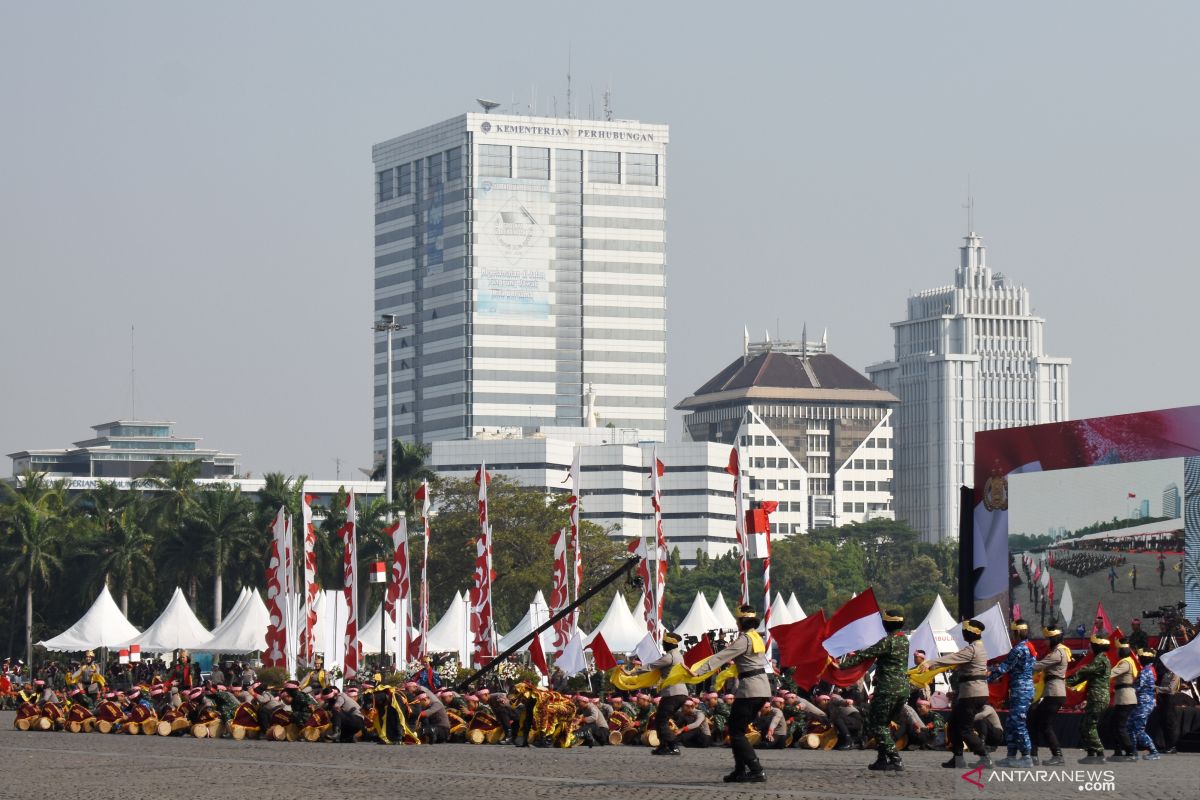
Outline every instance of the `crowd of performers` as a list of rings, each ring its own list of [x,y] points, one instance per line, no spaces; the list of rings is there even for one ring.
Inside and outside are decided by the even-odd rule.
[[[1016,619],[1011,628],[1015,643],[1004,659],[989,668],[979,620],[964,622],[965,648],[908,666],[909,644],[900,612],[882,614],[886,635],[872,646],[841,659],[843,669],[874,659],[873,695],[862,684],[826,692],[820,684],[808,693],[774,687],[756,611],[745,605],[738,610],[739,636],[718,652],[690,666],[684,665],[680,636],[667,632],[659,660],[621,671],[625,679],[668,674],[681,666],[691,676],[734,675],[734,691],[691,693],[691,683],[662,683],[654,696],[644,691],[611,691],[603,697],[560,693],[523,681],[505,692],[482,687],[468,694],[440,688],[434,680],[395,685],[367,680],[338,689],[320,663],[301,680],[273,687],[245,679],[240,685],[172,679],[113,692],[84,675],[60,693],[39,678],[21,688],[15,725],[20,729],[289,741],[376,742],[384,744],[488,743],[546,747],[647,745],[655,755],[678,755],[680,748],[729,744],[735,764],[726,782],[764,782],[766,777],[756,752],[764,748],[876,749],[872,770],[902,771],[902,748],[949,749],[948,767],[966,768],[965,751],[970,750],[985,768],[995,765],[988,751],[1004,744],[1008,754],[998,765],[1012,768],[1065,763],[1052,723],[1067,698],[1068,685],[1087,694],[1081,729],[1086,764],[1106,761],[1097,729],[1101,713],[1109,708],[1112,683],[1119,743],[1110,760],[1157,760],[1160,754],[1145,730],[1158,693],[1153,650],[1119,643],[1115,667],[1107,656],[1113,643],[1098,635],[1091,637],[1092,658],[1078,670],[1070,670],[1071,655],[1058,629],[1043,629],[1050,650],[1040,659],[1028,640],[1028,623]],[[947,721],[930,709],[929,690],[933,675],[952,669],[953,704]],[[1007,718],[1003,725],[989,702],[989,682],[1008,680]],[[1044,673],[1042,695],[1031,713],[1037,672]],[[1039,744],[1051,753],[1039,762]]]

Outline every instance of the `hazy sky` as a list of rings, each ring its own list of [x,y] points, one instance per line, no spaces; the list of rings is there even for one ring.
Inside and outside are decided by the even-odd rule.
[[[1052,355],[1071,356],[1071,413],[1079,417],[1195,403],[1196,186],[1200,177],[1200,3],[799,3],[731,7],[692,3],[408,3],[388,2],[28,3],[0,0],[0,311],[6,365],[0,399],[0,453],[64,445],[88,437],[90,425],[130,414],[130,325],[136,325],[137,414],[177,420],[179,433],[243,455],[244,468],[332,476],[371,461],[372,143],[474,109],[477,96],[564,108],[569,51],[579,115],[611,88],[616,116],[670,124],[668,228],[668,396],[674,405],[740,352],[743,323],[797,337],[805,320],[814,339],[828,326],[832,351],[857,368],[892,356],[891,322],[903,317],[908,292],[951,282],[965,226],[964,198],[969,175],[991,266],[1029,287]]]
[[[1016,474],[1010,477],[1009,531],[1013,533],[1045,534],[1050,527],[1064,526],[1070,531],[1100,521],[1129,517],[1144,499],[1149,502],[1149,515],[1160,516],[1164,490],[1172,483],[1182,494],[1184,482],[1184,459],[1176,458],[1123,464]]]

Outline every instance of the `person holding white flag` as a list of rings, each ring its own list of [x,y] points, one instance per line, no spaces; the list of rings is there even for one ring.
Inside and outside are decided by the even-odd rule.
[[[964,745],[980,758],[975,766],[992,767],[993,763],[975,729],[974,722],[976,714],[983,708],[989,698],[987,655],[982,639],[986,625],[975,618],[962,622],[961,635],[967,644],[956,652],[922,662],[917,668],[920,673],[941,666],[951,666],[955,668],[958,680],[957,694],[950,715],[948,730],[953,756],[941,766],[948,768],[965,768]]]

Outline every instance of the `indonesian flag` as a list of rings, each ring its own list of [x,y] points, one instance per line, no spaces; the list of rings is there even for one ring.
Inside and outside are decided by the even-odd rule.
[[[1031,580],[1035,583],[1039,583],[1042,575],[1042,571],[1040,565],[1036,566]]]
[[[1049,580],[1047,588],[1048,598],[1050,603],[1053,604],[1055,597],[1055,588],[1052,576]]]
[[[766,553],[763,563],[764,599],[764,613],[761,627],[764,632],[764,642],[769,653],[771,647],[772,637],[770,629],[771,625],[771,581],[770,577],[771,555],[771,537],[769,519],[769,515],[778,508],[778,503],[774,501],[762,501],[760,505],[760,509],[768,520],[764,526],[764,530],[766,545]]]
[[[485,464],[481,464],[475,479],[479,489],[478,504],[479,512],[480,534],[476,541],[475,581],[472,591],[471,626],[470,624],[477,663],[484,664],[494,656],[495,631],[492,616],[492,556],[491,533],[488,511],[487,488],[490,479]]]
[[[1137,496],[1134,492],[1129,492],[1126,496],[1130,499],[1135,499]]]
[[[637,569],[637,575],[641,579],[643,587],[643,614],[647,629],[652,636],[658,632],[654,620],[653,586],[650,580],[647,556],[647,548],[643,539],[638,538],[631,541],[628,546],[628,552],[639,557]]]
[[[553,570],[551,594],[549,600],[551,617],[556,616],[568,607],[566,548],[567,530],[561,529],[551,535],[550,542],[553,554]],[[554,639],[552,649],[556,656],[562,653],[569,639],[571,627],[571,621],[567,616],[553,624]]]
[[[385,583],[387,580],[386,574],[387,572],[385,562],[379,561],[372,562],[368,578],[370,583]],[[385,602],[386,605],[386,597]]]
[[[708,658],[714,654],[711,642],[707,636],[701,636],[698,643],[683,653],[683,660],[686,665],[690,667]]]
[[[317,535],[313,521],[312,496],[303,493],[301,506],[304,540],[303,562],[305,594],[304,609],[304,623],[302,631],[301,651],[305,663],[310,666],[314,663],[315,649],[315,631],[317,624],[317,612],[316,607],[320,594],[320,587],[317,581],[317,570],[316,551]]]
[[[424,531],[423,554],[421,577],[420,606],[420,628],[418,640],[419,644],[418,651],[423,658],[427,653],[427,640],[429,625],[429,602],[427,572],[429,557],[431,497],[427,481],[423,481],[421,485],[414,494],[414,499],[421,501],[421,514]]]
[[[360,662],[360,646],[357,627],[358,614],[357,601],[358,588],[357,565],[356,508],[355,493],[351,491],[346,501],[346,520],[339,530],[339,535],[342,540],[344,549],[343,568],[343,588],[347,606],[347,619],[344,636],[345,652],[343,667],[343,674],[346,679],[356,678]]]
[[[263,652],[263,662],[265,666],[285,668],[287,663],[286,648],[285,584],[284,565],[284,540],[287,534],[288,524],[285,507],[281,506],[270,528],[272,538],[266,575],[267,585],[267,593],[268,625],[266,637],[266,648]]]
[[[838,658],[851,652],[866,648],[886,636],[880,611],[871,587],[838,609],[830,618],[827,624],[827,634],[822,643],[825,650],[831,657]]]
[[[750,600],[748,574],[747,535],[745,528],[745,507],[740,468],[740,456],[738,447],[734,446],[731,450],[729,461],[725,471],[733,476],[733,487],[735,503],[735,530],[738,547],[739,563],[739,575],[741,586],[741,605],[749,604]]]

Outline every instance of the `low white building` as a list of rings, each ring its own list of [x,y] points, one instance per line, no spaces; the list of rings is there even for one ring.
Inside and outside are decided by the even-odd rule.
[[[526,437],[518,429],[498,431],[489,438],[434,442],[429,465],[440,474],[461,479],[473,478],[480,463],[486,463],[489,473],[552,492],[570,491],[569,470],[578,446],[580,450],[581,518],[607,528],[614,535],[652,539],[654,532],[650,471],[655,453],[666,469],[661,481],[664,534],[671,549],[678,547],[684,563],[692,563],[700,552],[716,558],[733,548],[735,543],[733,477],[726,472],[731,448],[715,443],[666,443],[637,440],[639,432],[627,429],[545,427]]]

